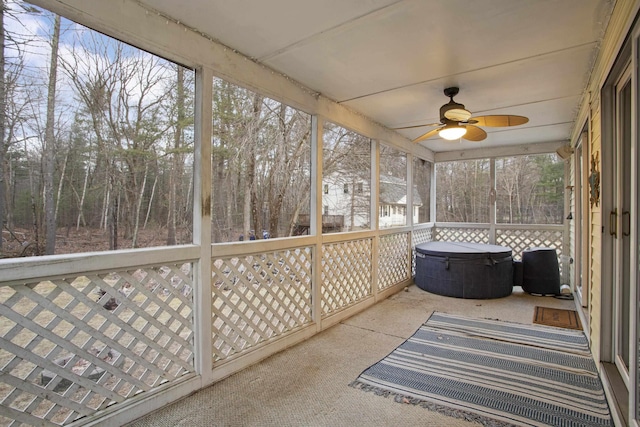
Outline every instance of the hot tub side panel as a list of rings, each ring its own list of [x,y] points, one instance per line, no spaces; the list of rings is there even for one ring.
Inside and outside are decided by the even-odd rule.
[[[511,256],[497,256],[485,255],[472,259],[467,258],[459,259],[449,257],[428,255],[418,252],[416,256],[416,271],[415,282],[417,286],[426,291],[441,295],[461,298],[478,299],[498,298],[511,295],[513,287],[513,265]]]

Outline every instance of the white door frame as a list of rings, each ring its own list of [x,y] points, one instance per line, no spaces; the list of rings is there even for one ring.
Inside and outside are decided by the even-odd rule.
[[[619,94],[628,86],[631,90],[631,63],[629,63],[614,85],[615,101],[614,133],[615,137],[612,147],[615,153],[615,167],[613,171],[616,192],[612,194],[615,198],[613,207],[615,214],[611,213],[609,219],[613,218],[615,234],[612,244],[613,250],[612,268],[613,290],[613,302],[612,330],[616,333],[613,337],[612,354],[613,361],[617,367],[626,386],[630,391],[630,383],[629,379],[631,355],[627,352],[626,356],[630,362],[628,367],[619,355],[622,340],[626,339],[632,342],[629,334],[625,337],[619,335],[623,327],[620,323],[620,308],[625,302],[620,300],[623,294],[624,275],[632,272],[630,260],[625,265],[625,243],[631,245],[631,235],[628,240],[623,237],[626,228],[625,224],[626,220],[624,208],[625,191],[633,192],[635,186],[630,177],[624,176],[624,162],[629,160],[629,166],[633,171],[634,165],[633,160],[626,158],[622,140],[624,137],[621,133],[621,117],[617,114],[627,105],[622,105]],[[630,305],[629,322],[631,324],[631,314],[632,310]],[[627,286],[631,286],[631,277]]]
[[[631,250],[629,263],[630,267],[630,322],[629,329],[630,349],[628,382],[629,400],[629,409],[628,418],[631,425],[640,426],[640,394],[637,389],[640,385],[638,364],[639,364],[638,334],[640,318],[638,299],[640,294],[638,244],[638,230],[640,226],[638,211],[639,205],[638,185],[640,161],[638,134],[638,122],[640,124],[638,84],[640,80],[640,72],[637,67],[640,62],[640,23],[636,23],[628,39],[623,45],[618,55],[618,59],[611,69],[609,77],[602,88],[601,97],[601,202],[602,237],[601,252],[601,302],[600,337],[600,361],[614,363],[615,341],[612,333],[614,329],[615,309],[614,292],[612,284],[615,280],[614,249],[618,242],[611,234],[614,225],[620,230],[620,218],[610,224],[610,213],[618,207],[619,194],[614,194],[617,166],[613,144],[616,140],[616,85],[622,77],[627,66],[631,64],[631,152],[631,218],[630,242]]]
[[[574,241],[574,287],[582,307],[588,307],[589,302],[590,288],[589,269],[590,263],[586,260],[590,259],[589,250],[589,241],[588,237],[590,228],[589,207],[589,187],[588,183],[589,163],[589,143],[590,139],[587,131],[584,131],[581,135],[576,144],[573,158],[574,166],[574,186],[573,190],[574,204],[574,216],[573,223],[575,240]]]

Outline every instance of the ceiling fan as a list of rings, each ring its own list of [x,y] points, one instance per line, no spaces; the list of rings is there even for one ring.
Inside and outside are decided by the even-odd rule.
[[[453,97],[457,95],[459,91],[459,87],[449,87],[444,90],[444,95],[450,98],[449,102],[440,108],[440,123],[429,124],[395,128],[395,130],[406,129],[429,126],[439,126],[413,140],[414,143],[419,142],[437,135],[448,140],[455,140],[461,138],[471,141],[482,141],[487,137],[487,133],[478,126],[497,127],[504,127],[522,125],[529,121],[528,117],[513,115],[491,115],[472,117],[472,113],[465,109],[464,105],[454,101]]]

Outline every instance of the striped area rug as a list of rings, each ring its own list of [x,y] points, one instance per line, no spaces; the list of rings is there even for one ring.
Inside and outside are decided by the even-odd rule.
[[[393,395],[399,402],[417,404],[454,416],[471,420],[490,426],[514,425],[529,426],[611,426],[612,422],[600,380],[585,337],[581,331],[535,325],[526,325],[494,320],[476,319],[435,312],[415,334],[382,360],[364,371],[351,386],[384,395]]]

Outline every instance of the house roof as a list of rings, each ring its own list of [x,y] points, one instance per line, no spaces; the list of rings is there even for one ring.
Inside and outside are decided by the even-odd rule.
[[[380,177],[380,195],[379,193],[380,203],[402,205],[407,205],[406,194],[407,196],[406,182],[404,179],[387,175]],[[417,188],[414,185],[413,196],[413,206],[422,206],[423,203]]]

